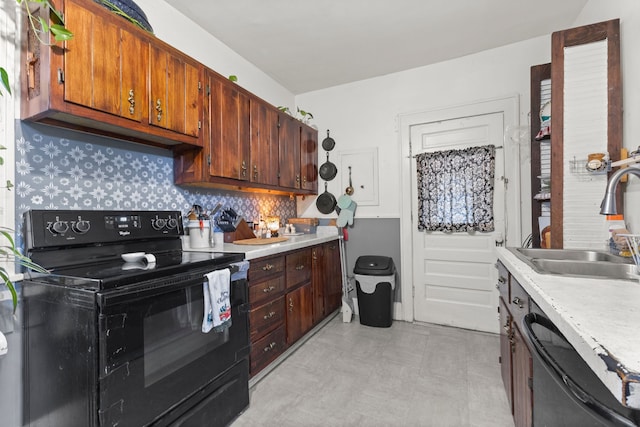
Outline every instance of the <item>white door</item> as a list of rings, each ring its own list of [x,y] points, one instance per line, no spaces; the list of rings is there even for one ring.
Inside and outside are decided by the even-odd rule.
[[[495,232],[450,233],[438,232],[420,232],[417,228],[417,187],[416,160],[412,161],[412,202],[414,313],[415,320],[489,332],[497,332],[496,303],[498,296],[495,286],[496,280],[496,243],[504,240],[505,220],[504,209],[505,195],[503,135],[504,123],[502,112],[415,125],[410,128],[412,156],[420,153],[489,145],[496,145],[495,165],[494,214]]]

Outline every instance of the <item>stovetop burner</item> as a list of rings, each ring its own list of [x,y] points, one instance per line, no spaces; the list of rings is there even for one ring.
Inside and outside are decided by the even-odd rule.
[[[243,254],[221,253],[183,252],[181,248],[182,218],[178,211],[49,211],[33,210],[25,213],[25,240],[27,255],[35,262],[49,270],[51,274],[26,273],[27,277],[52,284],[99,290],[109,289],[186,272],[195,269],[214,269],[222,265],[243,260]],[[154,255],[156,263],[125,262],[120,255],[132,252],[140,252]]]

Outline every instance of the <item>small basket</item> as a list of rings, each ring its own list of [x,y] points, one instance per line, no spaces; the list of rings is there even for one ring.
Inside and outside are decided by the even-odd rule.
[[[637,271],[640,275],[640,234],[619,234],[627,240],[628,248],[635,263],[637,268]]]

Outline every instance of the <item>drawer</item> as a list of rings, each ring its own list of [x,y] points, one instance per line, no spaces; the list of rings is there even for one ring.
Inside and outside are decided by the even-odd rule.
[[[508,271],[504,265],[499,261],[497,261],[496,266],[498,272],[498,276],[496,286],[501,296],[505,301],[509,301],[509,275]]]
[[[285,268],[285,260],[284,256],[277,256],[279,257],[263,258],[258,258],[260,259],[250,261],[250,266],[248,276],[249,283],[254,282],[259,282],[268,277],[284,272]]]
[[[250,283],[249,292],[249,301],[253,307],[264,303],[272,299],[276,296],[282,293],[285,289],[285,275],[281,275],[256,283]]]
[[[287,348],[285,328],[283,325],[261,339],[253,343],[252,343],[250,356],[251,372],[252,376],[260,371],[279,356]]]
[[[307,249],[298,251],[291,253],[286,256],[286,284],[287,290],[306,282],[310,281],[312,270],[312,252],[311,247]]]
[[[249,314],[250,330],[250,337],[252,342],[284,323],[285,315],[285,299],[284,295],[275,300],[252,309]]]
[[[529,295],[517,281],[511,275],[510,282],[510,296],[508,304],[511,313],[514,319],[515,323],[519,325],[520,322],[524,316],[529,313]]]

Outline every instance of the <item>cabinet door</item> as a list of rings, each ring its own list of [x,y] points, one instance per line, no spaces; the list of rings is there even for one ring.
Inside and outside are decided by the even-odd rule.
[[[301,185],[301,189],[316,193],[318,189],[318,134],[316,130],[308,126],[303,125],[301,128],[301,174],[302,180]]]
[[[286,297],[287,311],[286,316],[287,344],[290,345],[295,342],[311,329],[313,324],[312,293],[312,287],[310,282],[300,287],[295,290],[288,293]]]
[[[200,121],[200,73],[198,64],[185,56],[162,45],[150,44],[149,76],[150,80],[149,124],[194,137],[199,137]]]
[[[286,285],[287,289],[292,289],[299,285],[311,281],[312,267],[312,258],[311,247],[293,252],[287,255],[286,256]]]
[[[512,346],[513,340],[512,323],[512,319],[503,298],[499,298],[499,311],[500,333],[500,361],[501,373],[503,382],[507,396],[511,413],[513,414],[513,400],[512,377]]]
[[[211,158],[210,171],[211,176],[222,177],[245,181],[249,180],[250,118],[250,101],[248,96],[233,83],[220,77],[211,74],[209,99],[210,107],[210,154]]]
[[[278,158],[279,154],[278,141],[278,120],[277,111],[267,104],[257,99],[251,99],[251,111],[250,115],[251,125],[251,132],[250,153],[251,165],[250,178],[251,182],[270,185],[278,186]]]
[[[326,274],[324,258],[324,245],[317,245],[312,248],[312,276],[313,298],[313,323],[316,324],[325,317],[326,313],[325,305],[326,291],[325,293]]]
[[[64,94],[65,101],[73,103],[140,122],[142,118],[142,111],[146,94],[146,79],[144,71],[147,66],[147,44],[130,32],[122,29],[112,21],[97,15],[75,3],[68,1],[65,8],[66,25],[74,30],[74,43],[68,43],[65,53]]]
[[[325,315],[328,315],[340,307],[342,296],[342,273],[340,253],[340,247],[338,241],[331,241],[333,242],[328,242],[323,245],[324,251],[324,260],[326,276],[325,279]]]
[[[515,425],[517,427],[530,427],[532,424],[532,398],[533,398],[531,386],[532,376],[532,360],[530,352],[524,341],[523,337],[517,327],[512,326],[513,346],[513,410]]]
[[[299,189],[301,187],[300,166],[300,144],[301,130],[299,121],[285,113],[279,113],[279,131],[278,135],[279,145],[279,187]]]

